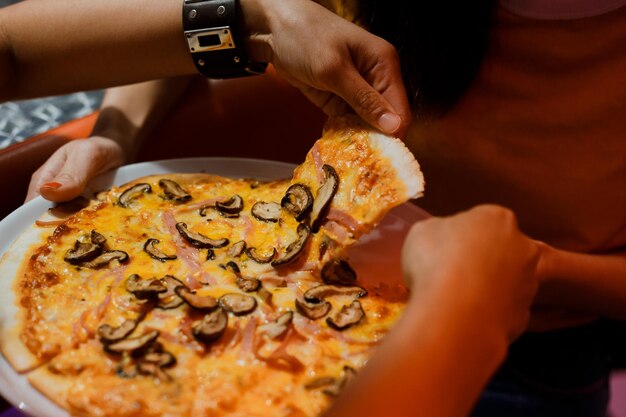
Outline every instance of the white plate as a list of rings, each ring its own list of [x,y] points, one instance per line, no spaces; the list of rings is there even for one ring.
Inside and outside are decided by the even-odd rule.
[[[205,172],[228,177],[243,177],[267,180],[291,177],[294,165],[275,161],[234,158],[191,158],[141,163],[124,166],[92,181],[85,193],[89,195],[114,185],[120,185],[139,177],[147,175],[180,172]],[[363,238],[350,252],[350,262],[356,271],[360,280],[380,280],[383,275],[387,283],[401,282],[400,257],[401,244],[411,224],[429,215],[412,204],[407,203],[392,210],[378,227]],[[25,376],[16,373],[4,358],[0,355],[0,394],[8,401],[29,415],[39,417],[68,417],[68,413],[57,406],[28,384]],[[0,222],[0,256],[4,253],[21,232],[41,216],[53,204],[38,196],[12,213]],[[0,277],[0,279],[10,279],[13,277]]]

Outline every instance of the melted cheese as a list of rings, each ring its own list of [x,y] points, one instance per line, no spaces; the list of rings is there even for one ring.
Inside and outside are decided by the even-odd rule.
[[[163,176],[146,177],[107,192],[105,200],[72,216],[34,255],[21,286],[23,304],[29,316],[21,336],[34,354],[51,360],[48,369],[55,374],[69,378],[72,384],[64,401],[73,413],[83,415],[114,416],[183,416],[317,416],[328,406],[330,399],[319,389],[305,389],[306,383],[320,377],[340,377],[344,365],[357,369],[365,364],[373,349],[402,313],[404,301],[371,294],[361,300],[366,316],[359,324],[341,332],[331,329],[323,319],[312,321],[296,313],[285,339],[269,340],[255,330],[258,326],[275,320],[282,312],[295,310],[295,302],[307,289],[320,284],[319,265],[336,257],[378,221],[386,211],[402,201],[402,184],[393,173],[391,164],[367,146],[366,136],[355,133],[319,140],[303,165],[296,170],[293,182],[305,184],[315,193],[321,184],[320,163],[332,164],[341,180],[332,205],[336,218],[324,223],[320,231],[310,237],[300,257],[292,264],[277,268],[256,262],[244,252],[234,258],[227,253],[231,245],[242,240],[265,254],[275,248],[279,254],[297,239],[297,220],[283,209],[278,222],[260,222],[249,211],[257,201],[280,202],[290,182],[278,181],[267,184],[202,175],[166,175],[181,185],[193,198],[182,204],[164,198],[158,183]],[[242,276],[258,278],[272,295],[271,302],[254,292],[258,307],[253,313],[240,317],[229,314],[229,326],[220,339],[207,347],[193,338],[191,327],[204,316],[185,304],[169,310],[147,309],[124,288],[127,277],[134,273],[147,280],[172,275],[201,295],[219,297],[226,293],[241,293],[234,273],[223,267],[229,261],[237,262]],[[95,334],[102,323],[117,326],[129,318],[142,320],[134,332],[135,336],[155,329],[160,332],[159,342],[177,358],[177,365],[166,370],[172,380],[158,380],[148,375],[124,379],[117,374],[121,357],[105,353]],[[116,261],[99,270],[69,265],[63,258],[76,240],[87,241],[93,229],[107,238],[107,248],[127,252],[130,261],[121,264]],[[229,238],[229,246],[213,249],[215,259],[207,259],[208,250],[192,247],[175,228],[177,222],[184,222],[189,230],[214,239]],[[200,216],[200,209],[228,199],[236,194],[244,199],[244,208],[237,218],[226,218],[210,207]],[[153,193],[140,194],[126,208],[118,204],[119,197],[128,187],[141,182],[150,184]],[[176,260],[158,261],[143,251],[146,240],[157,238],[159,251],[177,256]],[[332,314],[351,302],[351,297],[331,297]]]

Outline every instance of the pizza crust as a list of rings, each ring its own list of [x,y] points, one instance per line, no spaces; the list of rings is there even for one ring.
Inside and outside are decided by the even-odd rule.
[[[67,394],[73,385],[71,379],[52,373],[44,366],[39,368],[34,370],[28,374],[27,378],[30,384],[55,404],[66,410],[68,409]]]
[[[421,197],[424,191],[424,178],[419,165],[411,152],[400,139],[388,136],[376,131],[370,131],[369,136],[370,142],[374,148],[380,151],[382,155],[388,158],[396,170],[397,177],[406,185],[406,199],[415,199]]]
[[[389,160],[396,172],[398,179],[404,183],[406,187],[406,194],[399,197],[405,200],[418,198],[423,195],[425,183],[423,174],[417,161],[412,153],[400,139],[386,135],[377,130],[356,116],[345,115],[329,119],[324,128],[324,135],[328,135],[330,131],[336,131],[340,135],[345,135],[347,131],[352,134],[361,132],[366,134],[368,139],[369,145],[378,152],[385,158]]]
[[[40,360],[32,354],[22,340],[20,336],[25,316],[25,310],[19,308],[19,295],[18,281],[23,274],[27,260],[23,259],[25,253],[29,252],[33,245],[41,244],[44,238],[52,231],[48,228],[43,228],[33,224],[21,234],[5,253],[0,261],[0,350],[10,364],[20,373],[26,372],[41,364]],[[44,221],[50,221],[56,219],[46,212],[39,220]]]

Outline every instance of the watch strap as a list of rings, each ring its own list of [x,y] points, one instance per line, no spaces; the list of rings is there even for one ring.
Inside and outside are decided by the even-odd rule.
[[[238,26],[237,15],[239,11],[237,0],[183,0],[183,23],[184,33],[195,65],[199,72],[210,78],[231,78],[263,74],[268,64],[251,61],[245,49],[243,37]]]

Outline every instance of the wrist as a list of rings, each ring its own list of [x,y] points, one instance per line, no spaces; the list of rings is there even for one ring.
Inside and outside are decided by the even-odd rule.
[[[251,60],[258,62],[271,62],[272,52],[270,37],[271,39],[271,17],[274,13],[271,9],[278,2],[269,0],[239,0],[240,9],[239,20],[244,38],[246,49]]]
[[[438,340],[439,349],[449,350],[449,355],[457,355],[457,350],[463,351],[462,355],[472,359],[475,364],[481,364],[480,368],[489,371],[497,368],[504,360],[508,351],[509,339],[507,331],[501,328],[498,321],[493,319],[492,314],[485,314],[477,309],[475,304],[463,303],[449,296],[440,299],[421,300],[420,304],[411,300],[404,317],[413,317],[417,322],[425,324],[413,327],[419,327],[423,337]]]
[[[475,288],[473,284],[463,285],[465,283],[480,282],[480,277],[476,277],[464,271],[453,271],[449,270],[444,274],[435,271],[436,276],[429,280],[431,286],[412,289],[409,303],[412,308],[421,309],[431,315],[433,320],[446,323],[447,328],[457,331],[461,329],[467,333],[464,337],[479,337],[484,339],[483,343],[493,345],[495,349],[505,351],[511,338],[510,333],[511,324],[504,317],[500,303],[490,301],[484,287]],[[453,280],[448,274],[457,274]],[[479,335],[471,335],[475,333]]]
[[[116,108],[106,107],[101,110],[97,120],[91,133],[91,136],[97,136],[106,138],[111,140],[119,145],[123,151],[125,156],[125,163],[131,162],[134,158],[136,150],[134,146],[137,137],[139,133],[140,129],[135,125]]]

